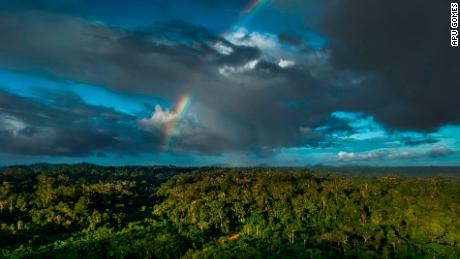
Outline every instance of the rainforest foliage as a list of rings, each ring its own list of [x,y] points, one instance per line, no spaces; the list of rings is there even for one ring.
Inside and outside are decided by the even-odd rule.
[[[102,167],[86,164],[69,166],[38,165],[27,167],[13,167],[0,169],[0,257],[13,258],[262,258],[336,258],[340,257],[359,258],[408,258],[457,258],[460,254],[460,180],[453,177],[406,177],[391,175],[366,177],[360,176],[328,175],[326,170],[304,169],[239,168],[235,169],[211,168],[141,167]]]

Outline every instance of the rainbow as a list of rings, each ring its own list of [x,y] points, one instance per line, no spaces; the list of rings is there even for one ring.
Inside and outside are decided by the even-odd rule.
[[[253,13],[257,11],[267,4],[268,4],[269,0],[252,0],[249,4],[248,3],[244,9],[243,9],[241,13],[244,14],[248,14],[252,12]]]
[[[220,35],[221,38],[224,38],[230,33],[236,32],[240,27],[244,26],[263,8],[272,0],[251,0],[244,8],[244,9],[240,11],[240,14],[238,19],[236,23],[231,26],[222,33]],[[220,38],[215,42],[221,42]]]
[[[183,95],[179,100],[176,105],[174,111],[177,116],[173,120],[166,124],[165,132],[164,136],[163,147],[167,150],[171,148],[174,143],[174,137],[177,133],[177,125],[179,121],[183,119],[187,112],[189,108],[192,99],[190,95]],[[247,24],[255,15],[260,10],[268,4],[272,0],[251,0],[240,13],[240,16],[237,22],[230,27],[220,35],[223,39],[229,33],[235,32],[238,28]],[[199,76],[197,73],[190,81],[195,82]],[[221,40],[217,38],[216,42],[220,42]],[[206,64],[202,64],[203,67]]]
[[[179,100],[176,105],[174,112],[176,114],[176,118],[167,124],[166,125],[165,133],[164,138],[164,147],[167,151],[172,145],[174,140],[174,136],[177,130],[176,131],[177,124],[186,114],[189,108],[192,99],[190,95],[183,95]]]
[[[247,4],[245,8],[240,12],[240,17],[236,24],[232,26],[231,31],[235,30],[239,27],[246,25],[256,14],[270,2],[270,0],[253,0]]]

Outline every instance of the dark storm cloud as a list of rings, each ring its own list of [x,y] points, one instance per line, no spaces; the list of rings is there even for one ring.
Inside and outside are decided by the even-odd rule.
[[[73,156],[86,156],[95,154],[100,158],[104,151],[129,154],[136,154],[147,150],[154,151],[154,144],[148,147],[143,143],[147,140],[151,143],[159,142],[159,136],[155,139],[152,134],[144,134],[131,126],[135,124],[135,117],[119,113],[109,108],[87,105],[77,96],[65,94],[48,94],[46,103],[0,91],[0,152],[28,155]]]
[[[308,145],[312,137],[304,134],[300,128],[316,125],[333,110],[337,97],[333,92],[334,86],[314,77],[310,71],[314,64],[285,68],[278,67],[277,60],[269,60],[261,57],[262,50],[253,46],[235,45],[203,28],[177,21],[157,24],[133,30],[121,30],[97,23],[91,23],[75,17],[46,13],[31,12],[12,15],[0,13],[0,32],[4,38],[0,43],[0,66],[32,73],[39,69],[46,72],[49,76],[106,86],[117,91],[149,94],[175,101],[182,95],[194,92],[192,112],[196,112],[202,125],[195,125],[177,139],[177,149],[191,149],[199,152],[212,153],[233,150],[250,150],[257,152],[272,148]],[[218,41],[233,50],[227,55],[219,53],[214,46]],[[302,104],[293,110],[287,103],[293,99]],[[249,61],[259,59],[258,65],[248,66]],[[220,68],[226,68],[229,72],[225,75],[221,74]]]
[[[336,68],[348,70],[365,79],[356,89],[350,89],[350,96],[347,100],[349,109],[365,111],[373,115],[386,126],[390,128],[430,131],[446,124],[460,124],[460,106],[458,102],[460,87],[458,76],[460,69],[460,49],[450,47],[450,5],[448,1],[396,1],[340,0],[338,1],[318,1],[323,6],[324,20],[319,30],[329,38],[332,61]]]
[[[318,126],[325,125],[321,131],[325,134],[336,134],[351,135],[358,132],[356,131],[360,129],[361,128],[351,126],[350,123],[354,121],[351,120],[340,118],[333,116],[329,116],[325,118],[325,120]]]
[[[0,30],[3,39],[0,45],[1,66],[31,71],[40,68],[50,71],[53,76],[70,78],[74,80],[106,85],[119,90],[130,88],[140,91],[153,88],[163,95],[175,93],[183,78],[189,78],[193,72],[193,67],[202,62],[203,50],[198,46],[191,46],[179,43],[174,46],[153,41],[144,34],[117,30],[101,24],[85,22],[81,19],[67,16],[44,13],[32,13],[13,15],[2,13],[0,17],[1,21]]]
[[[317,51],[305,50],[303,41],[285,33],[279,34],[275,39],[297,51],[286,59],[295,59],[295,66],[281,67],[278,62],[285,56],[270,57],[268,52],[280,52],[264,49],[264,45],[236,44],[204,28],[179,21],[154,24],[131,30],[118,28],[72,16],[43,12],[0,13],[0,67],[103,86],[122,93],[139,93],[155,96],[174,102],[184,95],[193,95],[190,113],[197,116],[198,120],[185,119],[178,125],[180,132],[175,139],[174,151],[212,154],[233,151],[251,151],[262,155],[273,149],[300,146],[318,147],[333,146],[337,144],[334,134],[352,134],[355,130],[347,121],[330,117],[331,112],[339,110],[360,111],[374,116],[390,129],[430,130],[445,124],[459,122],[460,106],[455,104],[460,89],[453,73],[459,71],[458,61],[453,61],[448,55],[457,56],[448,46],[448,38],[444,34],[449,25],[440,18],[438,12],[448,15],[448,9],[433,7],[433,18],[426,3],[420,3],[413,10],[405,3],[382,2],[370,1],[382,10],[374,14],[368,1],[338,1],[336,5],[324,5],[324,21],[320,31],[329,37],[327,49]],[[163,128],[139,128],[139,119],[108,109],[86,105],[82,101],[50,96],[44,98],[56,103],[50,106],[15,96],[2,98],[3,120],[10,120],[9,128],[3,128],[4,151],[32,154],[67,155],[82,155],[112,152],[157,152],[162,144]],[[26,110],[28,105],[53,119],[41,119]],[[26,144],[25,138],[39,139],[43,145]],[[13,125],[12,118],[22,121],[26,125]],[[249,42],[251,38],[247,35],[241,41]],[[409,19],[415,17],[422,22],[416,23]],[[9,99],[19,100],[17,104],[12,103]],[[65,115],[53,118],[54,113]],[[322,131],[314,130],[325,125]],[[260,35],[259,41],[267,40]]]
[[[434,144],[439,142],[441,140],[429,137],[417,138],[409,137],[405,137],[401,139],[401,141],[404,145],[411,146],[415,146],[427,144]]]
[[[315,128],[306,127],[302,127],[300,131],[305,134],[305,139],[307,140],[306,147],[313,148],[323,148],[338,147],[342,145],[341,141],[336,136],[346,136],[354,134],[358,132],[361,129],[350,125],[352,121],[341,118],[338,118],[334,116],[324,116],[326,117],[314,126]]]
[[[433,158],[445,156],[451,155],[456,153],[457,151],[444,147],[438,147],[440,148],[435,148],[430,150],[430,151],[426,153],[427,156]]]
[[[280,41],[289,43],[290,45],[297,46],[301,45],[303,42],[302,40],[296,37],[289,35],[285,33],[280,33],[278,36],[278,37]]]
[[[35,71],[39,68],[50,72],[51,76],[62,77],[85,82],[108,86],[116,90],[125,91],[149,92],[161,96],[172,98],[187,90],[191,80],[199,74],[208,78],[210,82],[216,79],[213,71],[206,70],[204,66],[213,57],[233,64],[257,57],[258,50],[248,47],[235,47],[234,52],[228,57],[221,56],[210,46],[218,38],[204,28],[192,26],[178,21],[144,27],[133,31],[129,31],[112,28],[101,24],[87,22],[79,18],[55,14],[34,12],[11,15],[4,13],[0,13],[0,31],[2,38],[0,45],[0,66],[28,71]]]
[[[282,32],[278,34],[278,37],[279,41],[287,44],[293,47],[295,47],[299,49],[300,51],[304,52],[308,52],[310,48],[309,49],[309,44],[306,42],[301,38],[294,35],[289,34],[284,32]]]

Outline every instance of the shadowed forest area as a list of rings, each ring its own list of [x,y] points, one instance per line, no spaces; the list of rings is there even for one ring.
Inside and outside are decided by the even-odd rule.
[[[12,258],[247,258],[457,258],[460,254],[460,179],[455,176],[459,168],[207,168],[153,167],[104,167],[87,164],[65,165],[42,165],[8,167],[0,169],[0,257]]]

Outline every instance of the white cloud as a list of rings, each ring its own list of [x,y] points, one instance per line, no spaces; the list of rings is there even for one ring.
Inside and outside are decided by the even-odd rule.
[[[337,155],[337,159],[344,162],[359,161],[391,160],[417,159],[420,158],[433,158],[445,156],[450,155],[455,153],[455,151],[443,146],[441,146],[429,150],[420,152],[414,151],[400,151],[384,149],[358,153],[352,152],[340,151]]]
[[[350,152],[340,151],[337,156],[338,156],[338,160],[343,161],[360,161],[379,160],[384,158],[389,155],[389,151],[385,150],[376,150],[378,151],[374,151],[361,153]]]
[[[255,68],[259,61],[257,60],[252,60],[242,66],[224,66],[220,68],[219,69],[219,73],[224,76],[226,77],[230,77],[231,74],[240,73],[252,70]]]
[[[224,44],[220,41],[216,43],[213,46],[217,52],[218,51],[220,54],[225,55],[231,55],[229,54],[233,53],[233,48],[230,47]]]
[[[353,160],[355,158],[356,154],[353,152],[349,152],[341,151],[339,152],[338,152],[337,156],[339,161]]]
[[[251,70],[255,68],[255,67],[258,63],[260,61],[256,60],[253,60],[245,64],[243,68],[247,70]]]
[[[155,111],[153,113],[150,118],[145,118],[139,121],[139,125],[143,126],[142,127],[147,129],[158,128],[162,127],[175,120],[178,116],[178,114],[168,109],[163,110],[161,106],[160,105],[156,105],[155,107]]]
[[[225,38],[230,42],[235,45],[242,46],[246,46],[257,47],[263,50],[272,49],[278,48],[279,43],[276,35],[271,34],[267,33],[254,32],[250,32],[245,28],[239,28],[233,32],[226,35]]]
[[[279,66],[282,68],[284,68],[292,66],[296,64],[296,62],[291,60],[280,59],[278,63],[278,67]]]
[[[17,135],[19,132],[27,127],[27,124],[21,120],[17,118],[7,115],[0,114],[0,117],[1,129],[7,131],[11,132],[13,135]]]
[[[304,54],[300,54],[297,48],[283,44],[279,39],[277,35],[268,33],[254,32],[250,32],[245,28],[241,27],[234,31],[225,35],[225,39],[229,42],[237,46],[255,47],[261,51],[262,57],[264,59],[276,63],[281,67],[291,66],[299,62],[306,57]]]

